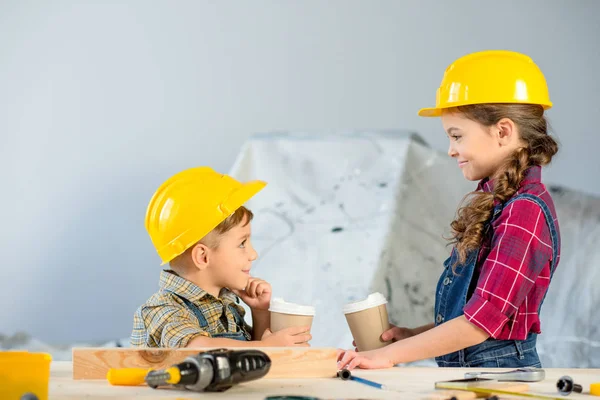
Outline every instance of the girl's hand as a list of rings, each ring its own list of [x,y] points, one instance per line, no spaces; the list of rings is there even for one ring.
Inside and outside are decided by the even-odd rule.
[[[398,327],[390,323],[390,329],[386,331],[380,336],[383,341],[388,341],[393,340],[394,342],[408,338],[414,336],[414,332],[411,329],[403,327]]]
[[[390,340],[394,342],[408,338],[415,335],[412,329],[402,327],[398,327],[390,323],[390,329],[386,331],[381,335],[381,339],[385,342],[390,341]],[[352,344],[354,347],[354,352],[358,352],[355,341],[353,341]]]
[[[368,369],[379,369],[390,368],[394,366],[394,363],[386,357],[384,352],[380,350],[367,351],[358,353],[350,350],[338,350],[338,369],[346,369],[351,370],[355,368]]]

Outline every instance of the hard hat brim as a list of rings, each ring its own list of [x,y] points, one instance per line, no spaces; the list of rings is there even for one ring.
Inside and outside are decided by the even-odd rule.
[[[423,108],[418,111],[418,115],[424,117],[437,117],[441,116],[442,112],[442,108],[437,108],[434,107],[430,108]]]
[[[503,102],[499,101],[497,102],[492,101],[483,103],[475,102],[466,102],[462,104],[456,104],[451,107],[439,107],[423,108],[418,111],[418,115],[422,117],[440,117],[442,114],[444,109],[449,109],[455,107],[470,105],[479,104],[532,104],[542,106],[544,110],[550,109],[553,105],[553,103],[549,101],[543,102]]]

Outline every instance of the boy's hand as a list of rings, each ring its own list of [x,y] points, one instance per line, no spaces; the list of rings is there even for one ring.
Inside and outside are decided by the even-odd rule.
[[[232,291],[242,299],[251,309],[258,310],[268,310],[270,305],[272,286],[267,282],[261,279],[251,277],[244,291],[233,289]]]
[[[312,335],[308,333],[310,328],[308,326],[304,327],[292,327],[280,330],[274,333],[269,329],[266,330],[263,335],[261,341],[264,346],[275,347],[287,347],[294,346],[309,347],[308,341],[312,340]]]

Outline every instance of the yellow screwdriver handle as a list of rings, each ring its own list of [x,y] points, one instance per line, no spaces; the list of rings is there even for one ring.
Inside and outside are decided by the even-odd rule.
[[[136,386],[145,383],[145,378],[150,369],[138,368],[111,368],[107,374],[107,379],[111,385],[132,386]]]

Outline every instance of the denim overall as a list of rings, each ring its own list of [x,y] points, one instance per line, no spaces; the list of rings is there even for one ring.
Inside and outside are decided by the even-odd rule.
[[[498,340],[491,337],[482,343],[445,355],[435,358],[439,367],[515,368],[528,367],[542,367],[536,349],[537,334],[530,332],[525,340]],[[475,271],[479,250],[475,250],[468,253],[465,262],[456,266],[456,276],[452,270],[452,265],[456,262],[457,254],[454,248],[451,255],[444,263],[445,270],[437,283],[435,303],[435,326],[464,314],[463,309],[466,304],[468,295],[470,296],[475,287],[476,281],[471,282]],[[525,193],[515,196],[506,203],[498,205],[494,208],[492,218],[487,224],[485,231],[487,233],[491,227],[492,222],[498,217],[504,207],[519,199],[525,199],[535,202],[541,207],[550,231],[553,253],[551,264],[551,279],[555,269],[558,250],[558,236],[553,217],[546,203],[540,198],[534,195]],[[545,298],[545,293],[538,312],[538,314]]]
[[[250,335],[243,330],[244,322],[237,310],[231,305],[228,306],[234,317],[238,331],[239,332],[228,332],[211,334],[211,338],[224,338],[245,341],[250,341],[251,339]],[[198,306],[191,302],[187,299],[173,292],[172,293],[179,297],[194,314],[197,318],[202,329],[208,332],[209,324]]]

